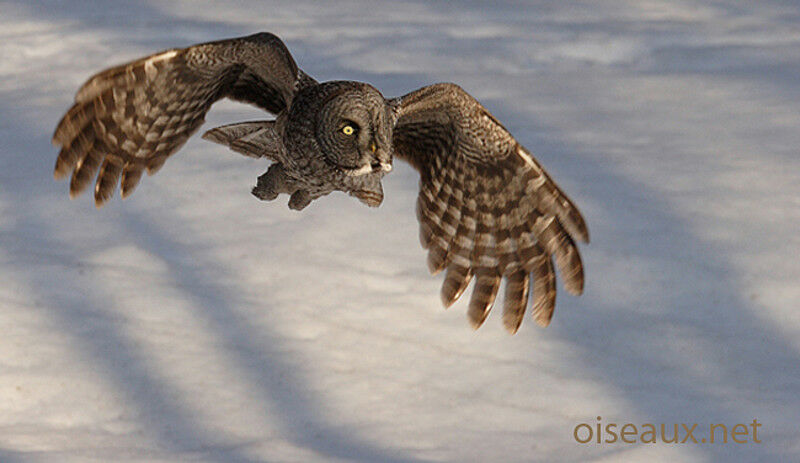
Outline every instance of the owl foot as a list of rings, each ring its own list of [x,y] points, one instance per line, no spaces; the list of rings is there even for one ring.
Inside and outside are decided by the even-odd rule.
[[[298,190],[292,194],[288,203],[288,208],[295,210],[301,210],[305,208],[314,199],[308,191],[302,190]]]
[[[251,191],[253,195],[262,200],[271,201],[275,199],[280,193],[290,193],[295,189],[290,189],[290,185],[291,181],[285,172],[282,165],[278,163],[274,163],[269,168],[267,172],[258,177],[257,184]]]

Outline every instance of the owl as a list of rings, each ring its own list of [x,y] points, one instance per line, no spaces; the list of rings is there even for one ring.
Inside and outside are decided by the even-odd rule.
[[[529,304],[534,321],[545,327],[553,316],[556,294],[554,260],[568,292],[580,296],[584,283],[583,265],[575,240],[589,242],[589,231],[578,209],[533,157],[486,108],[456,84],[439,82],[399,97],[386,98],[370,84],[352,81],[319,82],[300,70],[283,42],[272,33],[259,34],[172,49],[100,72],[89,79],[77,92],[74,103],[59,122],[52,141],[61,148],[53,171],[57,180],[71,173],[70,197],[80,194],[94,179],[94,199],[98,208],[112,196],[118,184],[123,199],[132,193],[144,171],[151,175],[197,131],[211,105],[224,97],[252,104],[274,115],[274,119],[225,125],[206,132],[203,137],[244,155],[272,161],[267,171],[259,177],[251,193],[261,200],[273,200],[286,193],[289,207],[299,211],[321,196],[340,190],[372,207],[379,206],[383,201],[382,177],[391,171],[395,157],[407,162],[421,174],[416,209],[422,245],[428,251],[427,262],[431,274],[445,273],[440,295],[446,308],[455,302],[474,279],[467,313],[475,329],[485,321],[504,279],[503,324],[511,334],[517,332]]]

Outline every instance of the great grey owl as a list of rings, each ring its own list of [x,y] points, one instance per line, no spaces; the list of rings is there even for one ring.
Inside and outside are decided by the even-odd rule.
[[[239,123],[207,131],[203,137],[245,155],[274,161],[251,192],[260,199],[272,200],[282,193],[290,194],[289,207],[298,210],[334,190],[344,191],[372,207],[382,204],[381,178],[391,170],[394,156],[409,162],[421,175],[417,207],[422,246],[428,250],[428,267],[433,274],[446,270],[441,296],[446,307],[460,297],[474,276],[475,284],[467,311],[474,328],[482,324],[495,300],[501,280],[505,279],[503,324],[512,334],[519,328],[532,291],[532,315],[540,325],[548,325],[554,311],[556,291],[553,257],[569,293],[581,295],[585,278],[575,239],[588,242],[590,234],[579,211],[539,164],[481,104],[454,83],[430,85],[400,97],[386,99],[370,84],[348,81],[318,82],[299,69],[283,42],[271,33],[259,34],[169,50],[100,72],[78,90],[74,103],[59,123],[52,140],[61,149],[54,168],[56,179],[71,173],[70,196],[79,195],[96,176],[94,198],[98,207],[109,199],[120,182],[122,198],[131,194],[145,170],[152,175],[200,127],[212,103],[225,97],[255,105],[276,115],[275,120]]]

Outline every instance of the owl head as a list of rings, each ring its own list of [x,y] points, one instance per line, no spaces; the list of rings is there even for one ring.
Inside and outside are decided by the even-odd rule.
[[[379,173],[384,174],[392,169],[392,127],[385,98],[380,92],[369,84],[350,81],[332,81],[321,84],[307,92],[301,92],[296,96],[289,114],[286,130],[287,137],[299,136],[297,141],[313,139],[316,148],[327,163],[347,177],[356,177]],[[308,137],[309,131],[313,131],[313,137]]]

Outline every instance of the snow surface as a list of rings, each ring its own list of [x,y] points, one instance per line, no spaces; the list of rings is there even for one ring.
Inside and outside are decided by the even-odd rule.
[[[243,2],[178,1],[158,2],[0,1],[0,458],[0,462],[55,461],[351,461],[374,462],[484,461],[800,461],[800,129],[800,11],[796,2],[771,0],[757,2],[625,0],[597,2]],[[415,220],[416,173],[400,163],[385,182],[386,202],[375,211],[340,193],[321,199],[300,214],[287,209],[285,201],[257,202],[247,191],[267,166],[194,137],[155,177],[144,178],[133,197],[95,210],[88,194],[70,202],[65,182],[53,182],[51,132],[80,84],[96,70],[166,48],[263,31],[282,36],[302,68],[317,79],[364,79],[392,97],[437,81],[456,81],[484,103],[541,161],[582,210],[592,231],[592,244],[581,246],[589,279],[580,299],[560,292],[553,325],[541,330],[528,317],[517,336],[507,336],[495,311],[479,331],[469,329],[463,300],[444,312],[438,295],[441,278],[428,276]],[[760,444],[577,444],[572,435],[577,423],[595,423],[598,415],[607,423],[762,423]],[[215,105],[204,128],[263,115],[256,110],[226,102]]]

